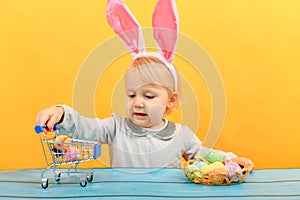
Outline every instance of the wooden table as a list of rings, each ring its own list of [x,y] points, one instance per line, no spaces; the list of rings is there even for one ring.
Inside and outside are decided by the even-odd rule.
[[[195,184],[186,179],[185,175],[181,169],[124,169],[99,168],[95,169],[91,169],[94,173],[94,177],[93,182],[89,183],[84,187],[80,186],[78,180],[68,179],[63,180],[63,176],[59,184],[52,181],[46,190],[41,187],[41,176],[42,169],[4,171],[0,171],[0,199],[57,199],[61,198],[68,199],[146,199],[218,199],[222,200],[237,199],[300,199],[300,169],[281,169],[259,170],[254,170],[244,183],[235,185],[225,186],[211,186]]]

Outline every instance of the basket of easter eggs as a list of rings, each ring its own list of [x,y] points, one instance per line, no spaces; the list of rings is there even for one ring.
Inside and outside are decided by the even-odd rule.
[[[224,160],[221,154],[217,150],[213,150],[205,155],[197,155],[197,159],[188,161],[182,164],[182,167],[187,178],[193,182],[198,184],[215,185],[229,185],[243,183],[249,175],[252,170],[253,170],[254,166],[253,162],[247,158],[239,157]]]

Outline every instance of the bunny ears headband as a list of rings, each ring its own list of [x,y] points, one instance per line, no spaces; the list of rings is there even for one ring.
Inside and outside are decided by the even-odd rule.
[[[178,88],[178,83],[177,74],[175,69],[173,65],[174,56],[178,35],[178,15],[175,0],[158,0],[158,2],[153,13],[152,21],[153,31],[153,35],[158,49],[158,53],[152,52],[146,52],[146,48],[144,42],[144,40],[141,28],[138,22],[134,16],[130,11],[122,0],[108,0],[106,15],[108,22],[113,29],[119,36],[125,45],[132,55],[133,59],[144,56],[148,56],[153,57],[161,61],[168,69],[172,75],[174,80],[175,86],[175,92]]]

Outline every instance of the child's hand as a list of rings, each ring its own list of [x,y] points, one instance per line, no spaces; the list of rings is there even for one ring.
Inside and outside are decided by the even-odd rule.
[[[46,125],[47,127],[45,130],[46,133],[52,131],[53,131],[53,129],[54,125],[61,121],[64,114],[64,110],[63,108],[58,106],[54,106],[43,110],[39,112],[36,118],[36,125],[40,125],[41,126]]]

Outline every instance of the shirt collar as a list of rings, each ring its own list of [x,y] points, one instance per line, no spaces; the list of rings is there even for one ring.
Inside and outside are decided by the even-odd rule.
[[[166,121],[166,125],[162,129],[155,131],[156,130],[151,131],[150,129],[145,129],[133,123],[130,119],[126,118],[126,122],[125,122],[131,134],[140,137],[144,137],[150,134],[155,137],[162,140],[169,140],[174,137],[175,133],[176,127],[174,123],[169,121]]]

